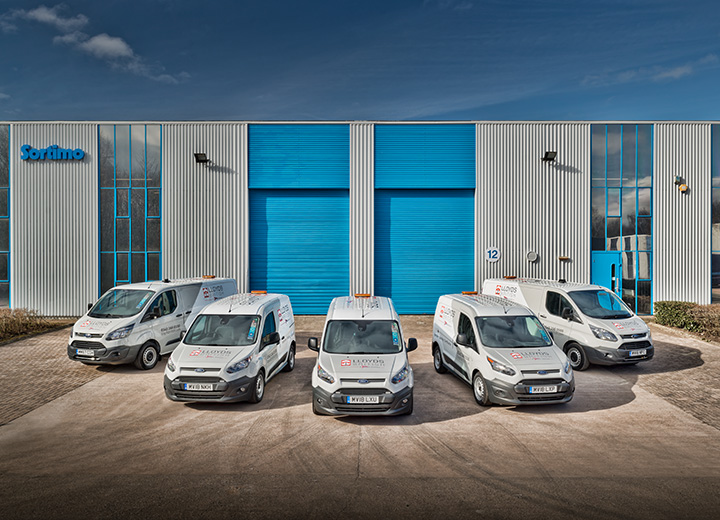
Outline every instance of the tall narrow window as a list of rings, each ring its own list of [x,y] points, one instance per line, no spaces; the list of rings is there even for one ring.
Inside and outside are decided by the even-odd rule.
[[[101,287],[102,293],[114,285],[160,279],[161,237],[160,203],[161,169],[161,125],[103,125],[99,126],[100,172],[100,245]]]
[[[0,308],[9,307],[10,301],[10,219],[9,174],[9,125],[0,125]]]
[[[592,157],[591,161],[592,181],[591,207],[592,213],[592,251],[617,251],[621,256],[621,297],[637,314],[651,314],[652,310],[652,165],[652,125],[614,124],[610,125],[592,125],[591,134]],[[720,229],[718,244],[720,249]],[[720,189],[720,176],[717,184]]]

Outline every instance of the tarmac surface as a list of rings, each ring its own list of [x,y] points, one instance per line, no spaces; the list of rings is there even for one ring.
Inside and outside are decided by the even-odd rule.
[[[310,377],[316,354],[306,348],[308,337],[320,335],[324,317],[297,317],[298,364],[292,373],[281,373],[268,383],[263,401],[258,404],[180,404],[165,399],[162,384],[164,364],[144,373],[131,366],[89,367],[66,359],[67,329],[0,347],[0,386],[4,398],[0,412],[0,518],[394,518],[465,518],[718,519],[720,506],[720,346],[653,324],[656,359],[631,367],[594,367],[576,374],[576,397],[566,405],[482,408],[475,404],[470,387],[451,375],[434,373],[430,352],[431,316],[402,316],[405,337],[417,337],[420,347],[409,355],[415,374],[415,405],[412,417],[321,417],[312,415]]]

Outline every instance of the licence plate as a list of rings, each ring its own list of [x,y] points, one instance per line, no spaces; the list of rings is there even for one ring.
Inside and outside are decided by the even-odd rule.
[[[76,355],[85,356],[94,356],[94,350],[90,349],[76,349]]]
[[[212,391],[214,386],[210,383],[183,383],[184,390],[195,391]]]
[[[633,350],[629,351],[629,355],[630,357],[639,356],[645,356],[647,353],[647,349],[641,349],[639,350]]]
[[[533,394],[548,393],[555,393],[557,392],[557,388],[556,384],[551,386],[539,386],[529,387],[529,393]]]
[[[379,396],[346,396],[346,403],[353,404],[375,404],[379,403]]]

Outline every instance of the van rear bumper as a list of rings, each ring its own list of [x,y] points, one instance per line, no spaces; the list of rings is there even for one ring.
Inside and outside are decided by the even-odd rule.
[[[575,387],[574,378],[569,381],[553,379],[545,381],[541,380],[533,381],[524,381],[514,384],[497,379],[492,381],[486,381],[489,392],[490,401],[497,404],[506,405],[526,405],[549,404],[556,404],[569,402],[573,397]],[[546,386],[548,385],[557,386],[557,391],[553,393],[531,393],[531,387]]]
[[[601,365],[633,364],[642,361],[646,361],[654,358],[654,346],[648,341],[643,342],[629,343],[624,343],[619,348],[609,347],[584,347],[591,363]],[[630,355],[642,350],[646,350],[646,355]]]
[[[313,405],[319,413],[329,415],[382,415],[389,416],[406,414],[413,407],[413,387],[406,387],[395,394],[385,389],[363,389],[362,393],[357,388],[347,389],[341,389],[331,394],[320,388],[313,388]],[[376,404],[355,404],[347,402],[349,396],[361,396],[359,395],[378,396],[380,401]]]
[[[115,365],[131,363],[136,359],[141,345],[125,345],[107,348],[104,343],[85,341],[81,343],[74,341],[67,347],[67,351],[69,359],[82,362],[89,364],[108,365]],[[92,351],[92,355],[78,355],[78,349],[86,351]]]

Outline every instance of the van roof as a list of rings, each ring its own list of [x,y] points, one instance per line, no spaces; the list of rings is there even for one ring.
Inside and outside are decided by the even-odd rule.
[[[528,315],[533,314],[529,308],[505,298],[482,294],[473,295],[461,294],[450,294],[444,296],[450,299],[457,301],[471,308],[476,315],[499,315],[503,314],[514,315]]]
[[[334,298],[330,305],[327,316],[327,320],[354,320],[361,319],[384,320],[397,320],[398,316],[391,301],[388,297],[376,296],[364,297],[344,296]]]
[[[200,314],[223,314],[246,315],[254,315],[261,314],[262,309],[266,304],[285,295],[280,294],[252,293],[238,293],[213,302],[204,308]]]
[[[151,290],[156,292],[169,287],[177,287],[195,284],[227,282],[229,281],[234,282],[234,280],[229,278],[209,278],[197,277],[195,278],[177,279],[165,281],[157,281],[139,282],[117,286],[113,288],[117,288],[135,290]]]
[[[581,290],[598,289],[605,289],[605,288],[597,285],[573,282],[562,282],[554,280],[543,279],[523,278],[505,279],[496,278],[484,280],[487,283],[496,283],[532,285],[542,287],[560,289],[567,291]]]

